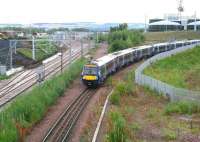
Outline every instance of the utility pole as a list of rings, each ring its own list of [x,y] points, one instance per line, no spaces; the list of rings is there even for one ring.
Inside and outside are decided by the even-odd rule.
[[[81,38],[81,57],[83,57],[83,40]]]
[[[35,60],[35,38],[33,34],[32,39],[32,59]]]
[[[12,44],[10,39],[9,43],[10,51],[10,69],[14,68],[13,67],[13,58],[12,55],[13,57],[12,50]]]
[[[147,30],[147,17],[145,13],[145,31],[144,31],[146,34]]]
[[[63,48],[61,46],[61,74],[63,71]]]
[[[196,19],[197,15],[196,17],[196,10],[195,12],[195,19],[194,30],[196,33],[197,29],[197,25],[196,23],[197,19],[196,21],[197,17]]]
[[[96,36],[97,40],[97,44],[99,41],[98,32],[97,30],[97,36],[96,34],[97,38]]]
[[[14,44],[14,52],[16,55],[16,50],[17,42],[15,39]]]

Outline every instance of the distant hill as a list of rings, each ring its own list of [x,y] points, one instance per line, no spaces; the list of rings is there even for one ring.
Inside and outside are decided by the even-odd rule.
[[[106,31],[110,29],[110,27],[118,26],[121,23],[105,23],[101,24],[93,22],[77,22],[75,23],[35,23],[31,25],[32,27],[39,28],[51,29],[54,28],[67,28],[71,29],[78,28],[82,28],[89,29],[91,31]],[[129,28],[132,29],[140,29],[145,27],[145,24],[141,23],[128,23]]]
[[[9,27],[30,27],[30,26],[34,28],[42,28],[46,29],[61,28],[75,29],[79,29],[82,28],[87,29],[91,31],[108,31],[110,28],[111,27],[117,26],[121,23],[103,23],[87,22],[75,22],[73,23],[35,23],[26,25],[18,24],[0,24],[0,28]],[[129,29],[141,29],[145,27],[145,24],[141,23],[128,23]]]

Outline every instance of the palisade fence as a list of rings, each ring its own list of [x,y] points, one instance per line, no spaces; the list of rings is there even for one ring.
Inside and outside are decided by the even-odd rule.
[[[144,69],[151,65],[153,63],[157,61],[184,51],[197,47],[197,45],[200,45],[200,44],[192,44],[194,45],[189,45],[178,48],[173,50],[158,54],[151,58],[147,60],[136,69],[135,74],[135,82],[140,85],[149,87],[151,89],[159,93],[160,94],[164,95],[169,98],[171,102],[183,100],[200,101],[200,92],[198,91],[193,91],[181,88],[177,88],[173,86],[158,80],[151,77],[143,74]]]

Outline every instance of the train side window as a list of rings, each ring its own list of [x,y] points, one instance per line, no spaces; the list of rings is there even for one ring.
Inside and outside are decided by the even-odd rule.
[[[101,67],[101,72],[102,76],[107,76],[105,75],[106,73],[105,65]]]

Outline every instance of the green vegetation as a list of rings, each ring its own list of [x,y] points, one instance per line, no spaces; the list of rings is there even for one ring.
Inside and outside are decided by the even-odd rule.
[[[129,74],[128,72],[128,74],[124,80],[125,81],[118,82],[120,83],[115,84],[115,88],[112,94],[111,95],[110,99],[111,103],[115,105],[119,105],[120,104],[120,100],[121,96],[126,95],[131,95],[134,91],[135,90],[133,80],[134,74],[132,70]]]
[[[164,132],[164,136],[166,140],[176,140],[177,136],[177,134],[173,131],[166,129],[162,130],[164,131],[163,134]]]
[[[107,35],[101,37],[103,38],[99,38],[104,40],[106,37],[110,46],[108,50],[109,52],[113,52],[121,50],[135,46],[143,42],[144,41],[144,37],[142,33],[142,32],[134,30],[128,30],[128,28],[127,24],[121,24],[117,27],[114,27],[110,29],[110,33]]]
[[[142,87],[137,85],[132,81],[132,93],[124,93],[125,87],[123,84],[127,85],[127,81],[134,80],[134,68],[132,71],[124,72],[124,77],[120,79],[111,81],[111,77],[108,81],[108,84],[114,86],[114,95],[117,94],[117,101],[113,101],[111,96],[110,100],[111,104],[109,107],[109,114],[117,113],[123,121],[121,125],[117,126],[115,120],[109,115],[105,118],[108,123],[104,126],[106,130],[104,137],[104,142],[120,141],[121,139],[117,140],[113,138],[120,138],[124,137],[127,139],[123,139],[127,142],[132,141],[136,142],[149,141],[153,142],[156,141],[182,141],[186,135],[190,135],[194,139],[198,136],[200,132],[199,125],[194,125],[191,129],[190,122],[180,121],[180,119],[191,115],[194,120],[199,120],[200,110],[200,105],[196,103],[192,102],[183,102],[169,103],[167,99],[146,87]],[[122,125],[121,130],[123,130],[122,135],[118,135],[114,136],[114,131],[117,135],[116,128]],[[115,87],[119,85],[121,87]],[[121,94],[118,92],[124,92]]]
[[[175,87],[191,89],[192,90],[200,90],[200,85],[199,87],[200,81],[200,59],[199,61],[200,53],[200,47],[196,47],[198,48],[191,49],[173,56],[160,60],[155,63],[154,63],[149,67],[144,70],[144,73],[157,79],[175,86]]]
[[[176,113],[181,114],[186,114],[190,115],[196,113],[200,113],[200,104],[197,102],[185,101],[181,101],[179,102],[169,103],[165,108],[165,114],[169,115],[174,113],[178,114]]]
[[[8,76],[4,75],[0,75],[0,80],[4,80],[10,78]]]
[[[79,60],[72,64],[70,66],[65,72],[60,75],[53,78],[52,79],[45,82],[39,86],[34,87],[30,92],[24,93],[26,94],[19,97],[6,108],[2,111],[0,113],[0,141],[5,142],[14,142],[19,141],[20,137],[19,136],[19,132],[22,130],[26,131],[27,130],[41,119],[45,114],[49,106],[53,105],[56,101],[59,96],[62,96],[66,88],[68,88],[75,78],[80,74],[82,67],[85,63],[85,60],[81,59],[79,59]]]
[[[193,39],[199,39],[200,37],[200,36],[199,32],[187,31],[177,31],[173,32],[147,32],[144,34],[145,38],[145,43],[147,44],[152,43],[163,42],[176,39],[177,40]]]
[[[51,43],[48,42],[50,41],[43,39],[45,40],[36,42],[36,54],[35,52],[36,56],[36,61],[40,61],[56,53],[57,51],[57,50],[56,46]],[[17,52],[20,54],[30,59],[32,59],[32,49],[28,48],[19,48],[18,47]]]
[[[118,112],[111,112],[110,114],[110,118],[112,121],[111,125],[111,129],[107,136],[108,142],[126,142],[127,137],[126,139],[125,126],[126,122],[123,116]]]

